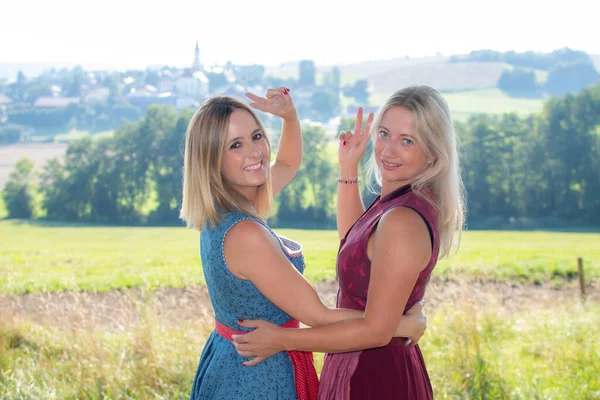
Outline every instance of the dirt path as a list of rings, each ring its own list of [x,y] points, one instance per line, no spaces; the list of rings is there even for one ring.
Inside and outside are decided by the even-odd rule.
[[[138,289],[100,293],[79,292],[10,296],[0,296],[0,320],[6,317],[12,316],[63,329],[84,328],[124,329],[133,325],[143,316],[151,316],[161,323],[203,322],[213,323],[213,315],[209,297],[205,287],[192,287],[190,288],[171,288],[148,292]],[[432,315],[443,306],[448,307],[469,305],[476,309],[485,309],[492,306],[500,311],[513,312],[525,311],[534,307],[551,307],[567,302],[577,301],[580,295],[577,282],[571,282],[558,289],[548,286],[535,286],[506,283],[475,281],[445,281],[438,278],[430,282],[426,298],[426,314]],[[317,290],[322,300],[329,306],[334,306],[338,283],[330,282],[317,283]],[[590,301],[600,302],[600,282],[593,281],[586,288]]]

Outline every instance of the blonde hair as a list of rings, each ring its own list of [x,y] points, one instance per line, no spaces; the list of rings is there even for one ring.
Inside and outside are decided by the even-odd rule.
[[[270,148],[265,128],[260,120],[249,106],[243,102],[232,97],[225,96],[209,98],[195,113],[189,123],[186,134],[183,180],[183,194],[180,218],[187,222],[187,227],[200,230],[207,222],[213,226],[221,220],[221,214],[225,212],[238,211],[264,220],[270,212],[272,199],[271,172],[269,169],[266,183],[258,187],[258,194],[254,204],[234,189],[223,177],[221,173],[221,163],[231,114],[237,109],[245,110],[251,114],[262,131]]]
[[[449,256],[453,247],[458,249],[465,218],[464,188],[460,172],[457,147],[457,142],[448,106],[446,102],[438,91],[428,86],[411,86],[398,91],[391,95],[378,112],[372,126],[372,136],[376,135],[382,118],[386,111],[394,107],[402,107],[412,112],[414,121],[414,132],[417,139],[423,147],[428,159],[432,160],[432,164],[411,183],[412,191],[432,204],[436,208],[440,246],[440,258],[444,258]],[[381,186],[381,175],[376,163],[373,153],[369,161],[369,173]]]

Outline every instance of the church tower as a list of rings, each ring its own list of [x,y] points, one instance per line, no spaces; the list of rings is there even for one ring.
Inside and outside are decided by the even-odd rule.
[[[202,69],[202,65],[200,62],[200,51],[198,41],[196,41],[195,54],[194,61],[192,67],[192,68],[194,71],[198,71]]]

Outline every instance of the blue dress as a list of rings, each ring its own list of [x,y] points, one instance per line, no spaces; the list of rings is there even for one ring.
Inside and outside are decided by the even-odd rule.
[[[237,331],[251,331],[237,323],[238,319],[252,319],[265,320],[282,326],[292,318],[282,311],[269,300],[248,280],[242,280],[234,276],[227,267],[224,256],[224,238],[229,229],[242,220],[253,220],[265,226],[280,242],[283,252],[296,269],[302,273],[305,266],[301,247],[298,243],[277,235],[261,221],[247,215],[238,213],[229,213],[222,216],[223,221],[214,227],[204,226],[200,236],[200,247],[203,270],[209,294],[217,321]],[[269,358],[254,366],[243,367],[242,363],[250,359],[239,356],[232,343],[213,331],[205,344],[194,380],[191,396],[191,400],[226,399],[274,399],[287,400],[297,399],[294,378],[293,366],[287,354],[283,352]]]

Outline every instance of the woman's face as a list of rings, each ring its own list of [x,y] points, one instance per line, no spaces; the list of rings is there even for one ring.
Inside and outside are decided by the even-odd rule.
[[[417,140],[414,131],[414,121],[412,112],[402,107],[393,107],[385,112],[377,129],[374,144],[375,159],[382,178],[382,188],[388,187],[390,191],[410,183],[425,170],[428,164],[427,156],[423,147]]]
[[[254,118],[246,109],[236,109],[230,116],[222,159],[221,172],[224,179],[249,200],[253,201],[257,195],[258,187],[266,183],[270,166],[270,149],[266,140],[265,135]]]

